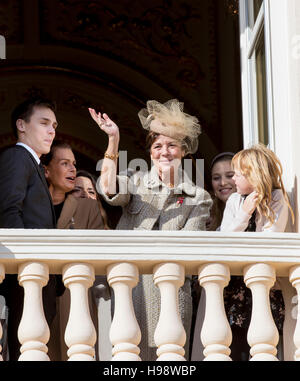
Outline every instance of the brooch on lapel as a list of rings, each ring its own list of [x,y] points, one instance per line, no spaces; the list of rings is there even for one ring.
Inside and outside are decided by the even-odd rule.
[[[75,222],[73,217],[72,216],[70,225],[69,229],[75,229]]]
[[[177,201],[177,206],[182,205],[184,201],[184,197],[179,197]]]

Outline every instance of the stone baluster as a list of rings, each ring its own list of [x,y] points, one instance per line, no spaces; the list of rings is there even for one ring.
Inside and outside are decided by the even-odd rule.
[[[295,329],[293,338],[295,346],[297,348],[294,355],[294,360],[296,361],[300,361],[300,310],[299,306],[300,302],[300,266],[295,266],[290,269],[289,277],[290,281],[292,284],[292,286],[296,288],[298,297],[297,314],[297,321]]]
[[[110,339],[113,346],[112,354],[113,356],[112,361],[142,361],[139,356],[140,350],[138,346],[141,339],[141,332],[135,316],[132,300],[132,288],[137,285],[139,278],[138,269],[136,265],[129,263],[118,263],[108,266],[107,271],[107,278],[109,285],[113,288],[115,303],[113,320],[111,325],[110,334]]]
[[[49,361],[47,344],[50,337],[50,331],[44,314],[42,296],[42,288],[47,284],[49,277],[49,273],[48,266],[43,263],[29,262],[19,266],[19,272],[18,277],[20,285],[24,288],[24,302],[22,318],[18,330],[18,337],[21,344],[19,361]]]
[[[1,263],[0,265],[0,284],[2,283],[4,278],[5,278],[5,269],[3,265]],[[3,332],[1,322],[0,325],[0,339],[2,338]],[[3,358],[1,354],[2,352],[2,347],[0,344],[0,361],[3,361]],[[0,311],[1,313],[4,311]]]
[[[65,285],[70,291],[70,300],[71,300],[69,317],[65,333],[65,341],[69,349],[67,353],[70,361],[91,361],[95,360],[95,353],[96,331],[90,315],[88,299],[88,288],[92,286],[95,280],[94,269],[90,264],[77,263],[65,265],[63,271],[63,280]]]
[[[270,305],[270,296],[269,298],[270,289],[273,285],[276,279],[275,269],[271,265],[260,263],[247,266],[244,270],[244,279],[247,287],[251,288],[252,298],[252,310],[251,321],[247,336],[249,344],[251,348],[250,353],[252,357],[250,361],[274,361],[278,360],[276,357],[277,351],[276,347],[278,343],[279,337],[278,331],[272,316]]]
[[[223,292],[224,288],[228,283],[230,279],[230,272],[228,266],[217,263],[209,263],[199,267],[198,277],[200,285],[205,289],[206,300],[205,315],[201,333],[201,338],[204,348],[205,361],[231,361],[229,347],[232,340],[232,333],[225,313]]]
[[[184,268],[182,265],[174,263],[165,263],[154,266],[154,283],[160,288],[161,302],[161,306],[159,320],[154,335],[154,339],[158,349],[157,348],[158,361],[185,361],[184,355],[185,351],[183,347],[186,340],[186,335],[179,312],[178,303],[178,290],[184,283]]]

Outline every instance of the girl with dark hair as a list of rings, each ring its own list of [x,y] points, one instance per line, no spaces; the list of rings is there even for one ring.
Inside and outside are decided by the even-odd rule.
[[[211,180],[213,205],[210,214],[210,219],[207,228],[207,230],[213,231],[218,230],[221,224],[222,220],[223,214],[227,200],[232,193],[236,192],[235,184],[232,178],[234,174],[233,169],[232,171],[231,161],[234,154],[230,152],[224,152],[214,157],[211,163]]]
[[[207,224],[207,230],[212,231],[219,230],[222,220],[224,210],[228,199],[232,193],[236,192],[236,187],[233,179],[232,178],[234,174],[231,163],[234,153],[230,152],[222,152],[213,158],[210,165],[211,186],[212,190],[211,193],[213,204],[210,213],[210,217]],[[193,280],[193,300],[195,308],[194,316],[195,322],[193,336],[193,342],[191,354],[191,361],[197,361],[205,359],[203,353],[204,348],[200,339],[200,335],[204,318],[206,301],[205,296],[205,290],[199,286],[198,277],[194,277]]]

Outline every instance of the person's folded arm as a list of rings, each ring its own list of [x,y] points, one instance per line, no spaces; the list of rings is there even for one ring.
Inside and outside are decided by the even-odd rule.
[[[240,232],[244,231],[247,227],[251,216],[242,209],[244,208],[237,208],[236,202],[237,194],[233,193],[227,200],[225,209],[223,215],[220,231],[229,232]]]

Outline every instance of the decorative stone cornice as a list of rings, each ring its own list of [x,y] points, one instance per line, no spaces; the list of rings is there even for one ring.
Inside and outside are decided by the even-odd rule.
[[[62,230],[0,229],[0,259],[8,273],[15,272],[19,264],[25,261],[45,261],[51,272],[61,273],[63,266],[72,262],[87,262],[93,265],[97,274],[105,274],[106,269],[109,264],[121,262],[131,262],[137,265],[141,273],[152,272],[154,265],[164,262],[174,262],[184,264],[187,274],[197,274],[198,267],[203,263],[212,262],[225,263],[229,266],[232,274],[242,274],[244,266],[255,263],[268,263],[275,267],[277,276],[288,276],[289,270],[293,265],[300,264],[300,235],[296,233],[236,233],[226,234],[221,232],[149,231],[128,231]]]

